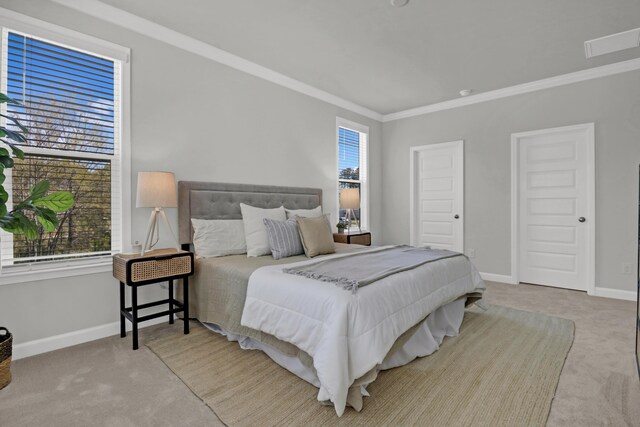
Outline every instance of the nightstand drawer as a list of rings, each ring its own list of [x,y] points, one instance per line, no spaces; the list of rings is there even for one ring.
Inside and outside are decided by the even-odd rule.
[[[342,233],[333,233],[334,242],[340,243],[353,244],[357,244],[361,245],[370,246],[371,244],[371,232],[359,232],[350,234]]]
[[[114,256],[113,265],[113,274],[115,278],[124,283],[129,284],[179,276],[188,275],[192,274],[193,264],[193,254],[189,252],[160,250],[146,253],[144,256],[134,255],[129,256],[125,255],[118,255]]]

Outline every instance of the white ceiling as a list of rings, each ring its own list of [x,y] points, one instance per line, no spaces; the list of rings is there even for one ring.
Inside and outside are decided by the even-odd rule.
[[[638,48],[585,60],[583,42],[590,39],[638,27],[640,22],[640,0],[412,0],[405,8],[394,8],[384,0],[104,0],[102,1],[185,34],[330,93],[383,114],[457,98],[459,90],[469,88],[478,93],[628,59],[640,57]]]

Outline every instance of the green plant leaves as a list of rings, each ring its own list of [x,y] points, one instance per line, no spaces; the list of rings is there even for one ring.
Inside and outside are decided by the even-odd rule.
[[[74,201],[73,195],[69,192],[63,191],[58,191],[37,199],[32,202],[34,206],[39,206],[44,207],[50,209],[55,212],[65,212],[73,207]]]
[[[2,165],[2,168],[9,168],[13,167],[14,162],[10,155],[8,150],[4,148],[0,148],[0,165]]]
[[[12,168],[14,164],[14,163],[13,159],[9,156],[0,154],[0,164],[5,168]]]
[[[4,229],[4,230],[13,234],[24,234],[29,239],[34,239],[38,237],[38,229],[35,223],[20,212],[11,212],[4,217],[0,223],[0,227]]]
[[[6,144],[9,145],[12,150],[13,153],[16,157],[20,159],[24,159],[24,152],[16,146],[12,144],[8,143]]]
[[[0,117],[3,117],[13,122],[22,132],[27,133],[28,133],[28,129],[21,124],[16,118],[4,114],[0,114]]]
[[[13,230],[12,226],[14,222],[14,218],[12,214],[5,214],[5,216],[1,217],[0,218],[0,228],[1,228],[8,232],[13,233],[12,228]]]
[[[50,209],[46,208],[35,208],[34,211],[36,213],[36,217],[38,221],[43,227],[46,232],[51,232],[55,231],[58,225],[58,219],[56,213]]]
[[[20,231],[25,234],[28,239],[32,240],[38,237],[38,230],[37,225],[23,214],[19,212],[14,212],[14,216],[18,219],[19,227]]]
[[[2,93],[0,93],[0,103],[6,103],[14,105],[23,105],[19,102],[14,100],[6,95]]]
[[[38,182],[31,190],[28,200],[34,201],[39,199],[43,197],[47,192],[49,189],[50,185],[49,181],[45,180]]]
[[[15,131],[13,131],[3,127],[0,127],[0,131],[5,134],[4,135],[0,135],[2,137],[6,137],[17,142],[22,143],[26,143],[27,141],[25,137],[20,133]]]
[[[56,230],[57,226],[57,219],[56,222],[52,222],[47,219],[43,217],[38,216],[37,218],[38,222],[42,225],[44,230],[47,232],[53,232]]]
[[[0,142],[1,141],[10,147],[13,153],[17,158],[22,159],[24,158],[24,152],[19,148],[15,145],[11,143],[6,140],[1,140],[0,138]]]
[[[14,211],[7,213],[6,205],[0,205],[0,228],[13,234],[24,234],[28,239],[32,240],[38,238],[39,234],[38,226],[36,222],[25,215],[20,211]],[[45,232],[54,232],[58,226],[59,222],[55,212],[47,208],[29,206],[21,209],[26,210],[31,210],[35,213],[36,219],[42,226]]]
[[[2,185],[5,180],[4,170],[14,166],[14,161],[8,149],[0,147],[0,227],[6,231],[15,234],[23,234],[29,239],[37,239],[42,230],[49,232],[54,232],[58,226],[59,222],[56,212],[64,212],[72,208],[74,204],[74,199],[72,193],[65,191],[54,192],[48,195],[50,184],[47,180],[39,181],[31,190],[27,199],[18,203],[14,200],[14,209],[9,213],[6,204],[10,196]],[[23,144],[28,141],[23,134],[28,132],[27,128],[22,125],[16,118],[0,113],[0,116],[14,123],[21,131],[12,130],[0,125],[0,141],[8,146],[15,157],[23,159],[26,154],[14,143]],[[16,105],[23,105],[0,92],[0,104],[5,103]],[[32,212],[34,217],[26,216],[24,212]]]
[[[7,214],[6,203],[8,199],[8,195],[4,189],[0,186],[0,227],[6,231],[15,234],[23,234],[29,239],[36,239],[39,235],[38,222],[45,232],[54,232],[58,226],[59,221],[55,212],[64,212],[70,209],[74,203],[73,195],[69,192],[63,191],[56,192],[46,195],[50,185],[47,180],[43,180],[35,185],[31,190],[29,197],[24,201],[16,205],[14,210]],[[35,221],[22,213],[26,211],[32,211],[35,217]]]

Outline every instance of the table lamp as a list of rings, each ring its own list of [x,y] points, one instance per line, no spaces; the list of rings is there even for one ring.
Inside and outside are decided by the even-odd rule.
[[[136,207],[141,208],[153,208],[149,220],[145,242],[142,248],[141,255],[151,249],[159,240],[159,223],[158,216],[162,217],[170,232],[176,244],[176,248],[179,249],[179,245],[167,218],[163,208],[177,208],[177,192],[176,188],[175,175],[170,172],[138,172]]]
[[[351,221],[352,217],[356,219],[358,224],[358,228],[361,232],[360,221],[355,215],[354,209],[360,209],[360,192],[358,188],[346,188],[340,190],[340,194],[339,198],[340,202],[340,209],[347,209],[347,220],[350,227],[346,230],[350,230]]]

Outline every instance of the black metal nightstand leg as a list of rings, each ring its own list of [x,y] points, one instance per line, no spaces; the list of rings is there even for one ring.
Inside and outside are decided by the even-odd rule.
[[[169,317],[169,324],[174,324],[174,315],[173,311],[174,307],[173,300],[173,280],[169,280],[168,282],[169,300],[169,308],[170,312]]]
[[[125,318],[126,317],[122,314],[125,310],[125,286],[123,282],[120,282],[119,290],[120,302],[120,333],[121,337],[126,337]]]
[[[132,310],[132,334],[133,350],[138,350],[138,313],[137,290],[137,286],[132,284],[131,288]]]
[[[189,306],[188,283],[188,279],[186,276],[183,280],[183,290],[184,322],[184,334],[189,334]]]

